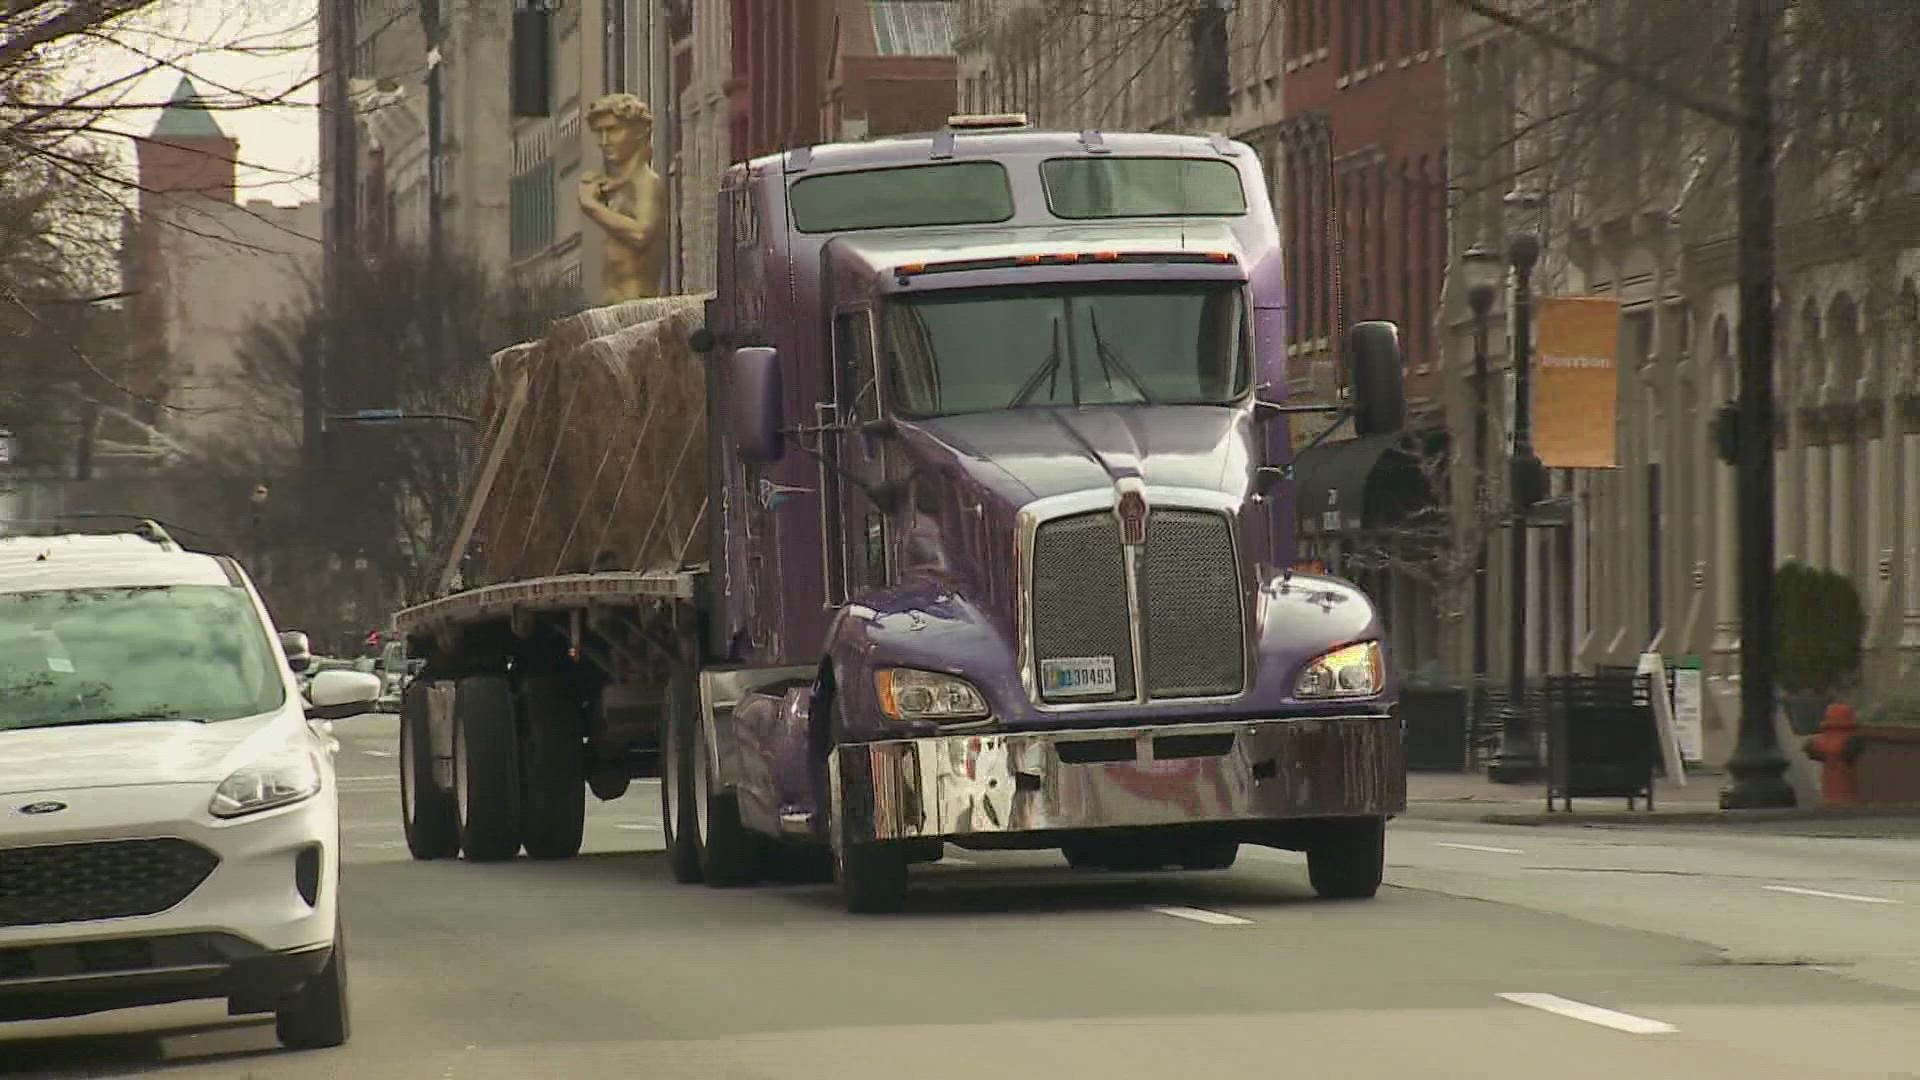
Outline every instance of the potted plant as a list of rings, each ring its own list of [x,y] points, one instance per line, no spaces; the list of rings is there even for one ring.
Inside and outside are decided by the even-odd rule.
[[[1782,703],[1795,734],[1808,735],[1818,731],[1825,709],[1851,681],[1861,666],[1866,617],[1859,593],[1847,576],[1789,561],[1777,571],[1775,588],[1776,666]]]

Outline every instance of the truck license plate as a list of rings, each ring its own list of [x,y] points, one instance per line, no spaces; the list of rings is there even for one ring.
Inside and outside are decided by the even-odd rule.
[[[1081,657],[1075,658],[1046,659],[1041,662],[1043,692],[1049,696],[1110,696],[1117,693],[1116,663],[1114,657]]]

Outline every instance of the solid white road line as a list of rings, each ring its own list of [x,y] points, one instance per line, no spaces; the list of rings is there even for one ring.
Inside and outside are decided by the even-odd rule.
[[[1460,843],[1442,842],[1436,842],[1436,846],[1455,849],[1488,853],[1507,854],[1522,854],[1523,850],[1504,847]]]
[[[1769,891],[1813,897],[1876,904],[1901,904],[1899,900],[1885,898],[1776,885],[1769,885],[1761,887]]]
[[[627,831],[653,831],[661,828],[661,823],[656,820],[649,821],[644,819],[636,822],[621,822],[614,825],[616,829]]]
[[[1653,1034],[1670,1033],[1678,1030],[1674,1025],[1603,1008],[1544,993],[1501,993],[1496,996],[1509,1002],[1632,1034]]]
[[[1174,917],[1211,925],[1251,925],[1251,920],[1196,908],[1177,906],[1148,906],[1145,910]]]

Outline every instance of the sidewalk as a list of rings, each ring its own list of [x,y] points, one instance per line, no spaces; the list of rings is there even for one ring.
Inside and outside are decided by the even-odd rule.
[[[1881,806],[1850,808],[1807,806],[1784,810],[1722,811],[1719,806],[1720,791],[1731,781],[1723,772],[1701,772],[1688,775],[1684,785],[1664,778],[1655,781],[1654,809],[1649,813],[1642,804],[1629,812],[1624,799],[1574,799],[1572,812],[1547,810],[1545,783],[1501,785],[1489,781],[1483,773],[1415,773],[1409,773],[1407,819],[1521,826],[1700,826],[1705,825],[1790,827],[1795,831],[1806,825],[1837,826],[1852,835],[1920,835],[1920,806]]]

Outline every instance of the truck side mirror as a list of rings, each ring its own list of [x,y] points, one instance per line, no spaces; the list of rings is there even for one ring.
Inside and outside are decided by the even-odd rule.
[[[1349,332],[1346,349],[1355,431],[1360,436],[1397,433],[1404,425],[1407,413],[1404,379],[1404,359],[1398,326],[1388,321],[1368,321],[1355,324]]]
[[[765,464],[777,461],[783,456],[784,449],[781,431],[783,388],[778,351],[770,347],[749,347],[736,350],[730,360],[730,422],[738,455],[749,464]]]

